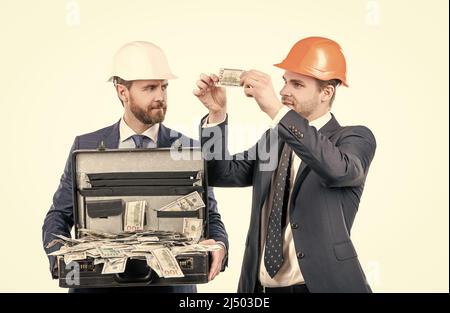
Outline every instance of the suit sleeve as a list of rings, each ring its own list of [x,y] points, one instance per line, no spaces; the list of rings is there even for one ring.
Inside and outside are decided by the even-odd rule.
[[[281,120],[279,124],[279,135],[283,139],[290,145],[295,153],[323,179],[324,184],[329,187],[351,187],[363,185],[376,148],[376,141],[371,131],[367,128],[363,126],[359,126],[349,127],[344,131],[336,144],[332,142],[313,127],[309,125],[308,121],[294,111],[289,111]]]
[[[224,187],[242,187],[251,186],[253,182],[253,175],[256,157],[256,146],[244,152],[230,156],[227,143],[227,130],[228,116],[225,121],[214,127],[200,128],[202,152],[207,162],[208,181],[211,186]]]
[[[59,249],[61,246],[60,244],[56,245],[51,248],[46,248],[47,244],[55,238],[52,234],[59,234],[70,237],[70,232],[74,224],[73,215],[72,183],[72,153],[78,146],[78,136],[72,146],[58,187],[53,197],[53,201],[51,207],[46,215],[42,229],[42,240],[46,254],[50,253]],[[53,278],[57,278],[57,273],[55,273],[56,256],[48,256],[50,265],[50,271]]]
[[[226,249],[226,254],[222,264],[222,271],[228,264],[228,254],[229,248],[228,235],[226,231],[225,227],[221,219],[221,215],[218,211],[217,202],[214,195],[213,188],[208,187],[208,209],[209,231],[209,238],[221,242],[225,245]]]

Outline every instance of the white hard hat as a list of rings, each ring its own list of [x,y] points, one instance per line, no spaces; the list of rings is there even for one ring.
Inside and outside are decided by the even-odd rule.
[[[136,80],[159,79],[173,79],[177,78],[171,71],[168,64],[167,59],[161,48],[152,43],[143,41],[135,41],[126,44],[117,51],[114,57],[111,75],[108,81],[112,81],[114,76],[117,76],[128,81]]]

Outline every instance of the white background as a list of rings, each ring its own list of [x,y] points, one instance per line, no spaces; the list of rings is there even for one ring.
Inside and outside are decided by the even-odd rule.
[[[2,255],[0,259],[0,291],[24,291],[67,292],[50,279],[47,259],[41,245],[41,226],[55,192],[74,136],[113,124],[121,117],[122,108],[111,85],[106,82],[113,53],[124,43],[134,40],[152,41],[165,50],[173,71],[180,79],[170,82],[166,125],[196,138],[198,120],[207,112],[191,93],[200,72],[217,72],[220,67],[255,69],[270,73],[277,91],[282,87],[281,71],[271,65],[282,60],[295,42],[306,36],[326,36],[340,43],[347,58],[349,88],[339,88],[332,111],[342,125],[364,124],[374,132],[378,145],[352,232],[361,263],[375,292],[448,292],[448,1],[365,0],[271,1],[114,1],[60,0],[34,1],[2,0],[0,4],[0,102],[2,115],[1,130],[0,180],[1,204],[0,234]],[[199,286],[199,292],[234,292],[237,286],[251,205],[251,189],[216,189],[216,195],[230,241],[229,268],[210,284]],[[268,125],[269,120],[251,99],[245,98],[241,89],[229,89],[230,151],[238,152],[251,146]]]

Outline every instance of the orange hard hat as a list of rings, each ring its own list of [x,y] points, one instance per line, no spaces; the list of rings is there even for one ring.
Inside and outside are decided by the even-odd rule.
[[[321,37],[309,37],[299,41],[293,46],[285,59],[280,64],[273,64],[280,68],[293,72],[316,78],[323,81],[334,79],[339,79],[343,85],[348,87],[346,76],[346,61],[339,44],[332,40]]]

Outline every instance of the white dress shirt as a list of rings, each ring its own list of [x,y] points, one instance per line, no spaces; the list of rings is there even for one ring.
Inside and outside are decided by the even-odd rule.
[[[121,118],[119,126],[119,144],[118,148],[122,149],[127,148],[132,149],[136,147],[135,143],[131,136],[136,135],[136,132],[129,127],[124,120],[124,118]],[[153,125],[146,130],[141,134],[149,138],[151,140],[144,140],[144,148],[153,148],[157,147],[157,141],[160,125],[159,123]]]

